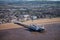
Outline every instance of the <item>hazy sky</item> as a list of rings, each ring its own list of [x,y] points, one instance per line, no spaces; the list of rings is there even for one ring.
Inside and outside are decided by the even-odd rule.
[[[60,1],[60,0],[26,0],[29,1]]]
[[[60,1],[60,0],[19,0],[22,1]],[[20,1],[18,0],[0,0],[1,1]]]

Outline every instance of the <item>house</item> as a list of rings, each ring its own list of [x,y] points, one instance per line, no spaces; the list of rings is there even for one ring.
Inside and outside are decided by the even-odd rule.
[[[30,18],[31,20],[30,15],[26,14],[24,16],[23,14],[25,22],[26,20],[30,20]]]
[[[17,18],[13,16],[12,20],[10,21],[13,22],[17,21]]]
[[[33,20],[37,19],[37,16],[31,16],[32,21]]]

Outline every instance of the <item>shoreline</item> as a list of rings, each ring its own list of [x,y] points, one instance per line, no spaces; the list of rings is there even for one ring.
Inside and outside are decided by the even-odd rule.
[[[52,19],[43,19],[35,20],[32,22],[33,21],[28,21],[22,23],[28,25],[31,24],[38,24],[47,25],[51,24],[60,23],[60,18],[54,18]],[[11,29],[18,28],[22,28],[24,27],[13,23],[6,23],[4,24],[0,24],[0,30]]]

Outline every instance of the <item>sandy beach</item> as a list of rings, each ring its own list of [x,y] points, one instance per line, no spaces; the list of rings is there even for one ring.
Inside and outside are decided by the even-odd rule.
[[[45,25],[57,23],[60,23],[60,18],[53,18],[51,19],[40,19],[32,21],[33,20],[23,22],[23,24],[29,25],[32,24],[37,24],[41,25],[39,24]],[[12,23],[8,23],[4,24],[0,24],[0,30],[8,29],[19,28],[24,28],[22,26]]]

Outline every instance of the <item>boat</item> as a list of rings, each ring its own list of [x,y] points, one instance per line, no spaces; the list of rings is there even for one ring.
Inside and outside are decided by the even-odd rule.
[[[29,26],[29,29],[33,31],[44,31],[45,30],[44,26],[35,24],[33,24]]]

